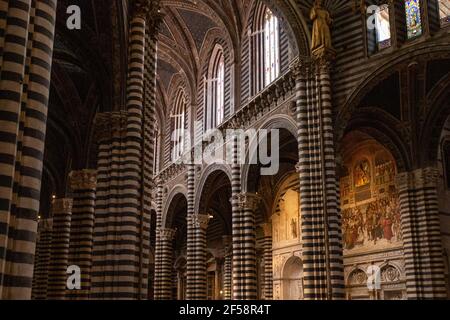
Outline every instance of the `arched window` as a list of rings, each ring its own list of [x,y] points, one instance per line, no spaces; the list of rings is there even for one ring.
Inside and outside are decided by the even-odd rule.
[[[441,27],[446,27],[446,26],[450,25],[450,1],[448,0],[439,0],[439,7],[440,19]]]
[[[174,162],[180,158],[183,153],[184,147],[185,121],[186,101],[184,92],[181,88],[177,93],[174,103],[173,113],[171,115],[172,121],[172,161]]]
[[[273,82],[279,75],[280,66],[279,51],[279,32],[278,21],[277,17],[273,14],[271,10],[267,8],[265,12],[264,19],[264,28],[265,38],[264,45],[265,59],[264,63],[265,67],[265,86],[266,86]]]
[[[205,126],[206,130],[213,129],[222,123],[224,119],[225,107],[224,109],[225,99],[225,64],[223,50],[220,45],[216,45],[213,51],[210,62],[209,67],[207,83],[206,106],[206,112],[205,116],[206,124]]]
[[[416,38],[422,34],[422,22],[421,13],[420,0],[405,0],[406,21],[407,27],[407,33],[408,39]]]
[[[267,8],[261,1],[257,5],[253,19],[253,24],[252,31],[250,34],[250,40],[249,51],[251,58],[252,71],[250,76],[252,80],[252,93],[255,94],[262,90],[271,83],[279,76],[280,70],[280,48],[279,44],[280,32],[278,19],[269,8]]]

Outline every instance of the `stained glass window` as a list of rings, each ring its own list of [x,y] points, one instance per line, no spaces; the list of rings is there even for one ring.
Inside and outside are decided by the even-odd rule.
[[[390,16],[389,8],[389,4],[385,4],[380,6],[378,10],[376,11],[375,16],[375,20],[377,40],[379,50],[389,47],[391,44]]]
[[[264,46],[265,52],[265,84],[266,86],[273,82],[279,75],[280,66],[279,51],[279,31],[278,20],[276,16],[274,15],[270,9],[266,9],[264,22],[265,40]]]
[[[450,25],[450,0],[439,0],[439,6],[440,18],[441,26],[444,27]]]
[[[420,0],[405,0],[406,21],[407,27],[407,33],[408,39],[414,38],[420,36],[422,33],[422,27],[420,3]]]

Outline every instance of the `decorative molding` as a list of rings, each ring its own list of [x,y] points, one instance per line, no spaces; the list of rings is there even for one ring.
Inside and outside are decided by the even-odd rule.
[[[313,61],[310,57],[302,56],[298,56],[290,63],[289,67],[290,71],[295,79],[299,79],[302,76],[304,76],[310,73],[313,68]]]
[[[191,224],[195,229],[199,229],[206,230],[208,226],[211,216],[208,214],[204,215],[196,214],[192,214],[187,217],[188,224]]]
[[[401,274],[399,270],[395,267],[391,265],[386,265],[388,266],[383,267],[381,271],[381,281],[384,282],[396,282],[401,280]]]
[[[94,136],[97,141],[102,141],[110,139],[113,137],[121,137],[125,136],[127,125],[128,112],[122,111],[120,112],[116,112],[98,113],[95,118],[94,122],[95,128],[95,132]]]
[[[53,214],[64,213],[70,213],[72,210],[73,203],[73,199],[69,198],[62,198],[60,199],[54,199],[52,203],[52,212]]]
[[[250,193],[241,193],[235,196],[239,207],[241,209],[248,209],[253,210],[253,211],[257,209],[261,200],[262,200],[260,196],[256,194]]]
[[[365,272],[363,270],[359,269],[356,269],[349,275],[348,284],[353,285],[365,285],[367,281],[367,276]]]
[[[49,231],[51,231],[53,227],[53,219],[51,218],[47,218],[45,219],[40,219],[38,223],[38,232]]]
[[[163,184],[168,182],[169,181],[174,179],[181,174],[186,170],[186,165],[183,163],[173,163],[168,166],[159,172],[158,176],[155,179],[157,184]]]
[[[275,81],[255,96],[246,104],[240,109],[235,112],[233,116],[224,122],[219,128],[221,130],[225,133],[226,129],[240,129],[252,126],[255,123],[265,116],[272,110],[280,106],[295,94],[296,80],[291,70],[289,70],[282,75]]]
[[[96,188],[97,180],[97,171],[95,170],[83,169],[84,170],[70,172],[69,177],[69,181],[70,187],[73,191],[78,190],[90,189],[94,189]]]
[[[272,237],[272,224],[270,223],[263,223],[265,224],[261,224],[260,227],[261,227],[263,231],[264,237]]]
[[[174,238],[176,233],[176,229],[164,228],[157,228],[156,232],[159,238],[164,241],[172,241]]]
[[[423,168],[408,172],[399,173],[396,178],[396,185],[398,190],[402,191],[406,190],[410,188],[425,187],[436,187],[439,177],[439,170],[435,167],[426,167],[428,168]]]

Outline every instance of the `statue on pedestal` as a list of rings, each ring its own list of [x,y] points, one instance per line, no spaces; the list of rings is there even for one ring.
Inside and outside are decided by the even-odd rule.
[[[323,0],[316,0],[310,14],[310,18],[313,22],[312,41],[311,45],[311,49],[313,57],[322,57],[325,55],[335,52],[332,46],[330,27],[333,21],[331,18],[330,14],[322,5]]]

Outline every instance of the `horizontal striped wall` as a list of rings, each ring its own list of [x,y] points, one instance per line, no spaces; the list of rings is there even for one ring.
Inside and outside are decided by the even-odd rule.
[[[337,52],[337,57],[334,65],[332,74],[333,94],[334,105],[342,105],[358,83],[360,82],[367,70],[365,46],[365,39],[363,25],[363,19],[358,10],[355,14],[349,9],[334,17],[333,34],[333,44]]]

